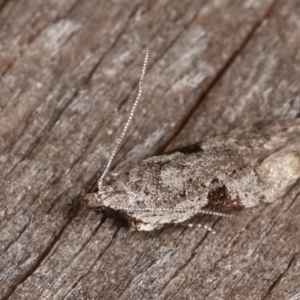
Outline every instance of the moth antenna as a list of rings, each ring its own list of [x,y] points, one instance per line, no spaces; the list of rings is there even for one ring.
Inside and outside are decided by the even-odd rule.
[[[222,217],[232,218],[236,218],[236,216],[235,215],[231,215],[219,212],[211,211],[203,209],[185,208],[142,208],[132,207],[134,208],[126,207],[117,207],[118,210],[133,211],[137,211],[144,212],[148,211],[167,212],[185,212],[192,211],[195,213],[197,213],[207,215],[212,215]]]
[[[139,103],[141,96],[142,92],[143,82],[145,76],[146,70],[149,54],[149,48],[147,48],[145,54],[143,66],[139,81],[138,92],[137,96],[131,109],[128,119],[120,136],[117,141],[116,145],[111,155],[110,156],[106,166],[103,173],[99,180],[98,185],[102,186],[103,181],[108,172],[114,158],[117,153],[126,133],[130,123],[133,117],[138,103]]]

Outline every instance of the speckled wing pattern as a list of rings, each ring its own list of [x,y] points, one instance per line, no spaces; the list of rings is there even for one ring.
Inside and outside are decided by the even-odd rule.
[[[120,212],[124,217],[128,219],[132,227],[139,230],[151,230],[160,227],[165,224],[176,224],[184,222],[192,218],[201,210],[206,210],[212,212],[229,212],[255,206],[263,202],[272,202],[284,195],[300,176],[300,118],[291,120],[279,120],[261,121],[252,126],[238,128],[226,135],[208,139],[202,142],[179,149],[166,154],[146,159],[135,165],[112,176],[110,181],[104,186],[99,187],[99,193],[90,195],[86,198],[88,206],[103,209],[109,208]]]

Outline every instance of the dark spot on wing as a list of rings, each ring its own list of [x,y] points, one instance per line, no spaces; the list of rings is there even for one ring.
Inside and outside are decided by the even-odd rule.
[[[232,211],[240,210],[244,207],[239,198],[234,198],[234,200],[230,194],[229,194],[227,189],[225,185],[222,185],[211,190],[208,194],[208,203],[205,208],[209,210],[225,212]]]
[[[182,191],[178,194],[180,198],[185,198],[186,196],[186,191]]]
[[[219,183],[219,179],[215,177],[211,180],[211,184],[214,184]]]
[[[148,196],[150,193],[148,189],[146,187],[144,190],[145,195]]]
[[[185,154],[191,154],[201,152],[204,150],[201,147],[201,143],[197,143],[192,145],[191,145],[183,147],[183,148],[176,149],[171,151],[167,153],[164,154],[171,154],[177,152],[179,152]]]

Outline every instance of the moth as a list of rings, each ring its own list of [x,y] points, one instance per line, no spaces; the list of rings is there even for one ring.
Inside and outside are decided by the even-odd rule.
[[[134,103],[128,120],[114,150],[98,183],[98,192],[85,197],[86,204],[91,208],[116,212],[120,214],[127,219],[132,230],[149,231],[160,228],[168,224],[184,224],[199,214],[207,214],[219,216],[227,216],[231,212],[256,206],[262,203],[272,202],[283,196],[300,177],[300,119],[276,120],[268,120],[259,122],[251,126],[241,127],[236,129],[225,135],[207,139],[201,142],[164,154],[145,159],[133,166],[112,174],[105,180],[108,171],[112,161],[123,139],[141,95],[142,85],[148,58],[148,48],[147,50],[139,85],[138,95]]]

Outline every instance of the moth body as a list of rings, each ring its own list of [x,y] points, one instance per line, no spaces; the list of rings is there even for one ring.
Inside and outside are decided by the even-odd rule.
[[[265,202],[272,202],[284,195],[288,190],[300,177],[300,118],[292,120],[272,120],[259,122],[251,126],[236,129],[226,135],[208,139],[202,142],[173,151],[169,153],[148,158],[133,166],[111,176],[109,181],[99,182],[98,193],[86,195],[86,202],[89,207],[104,210],[109,209],[118,212],[126,218],[129,222],[131,229],[152,231],[168,224],[179,224],[189,220],[199,213],[204,213],[220,215],[234,211],[255,206]]]

